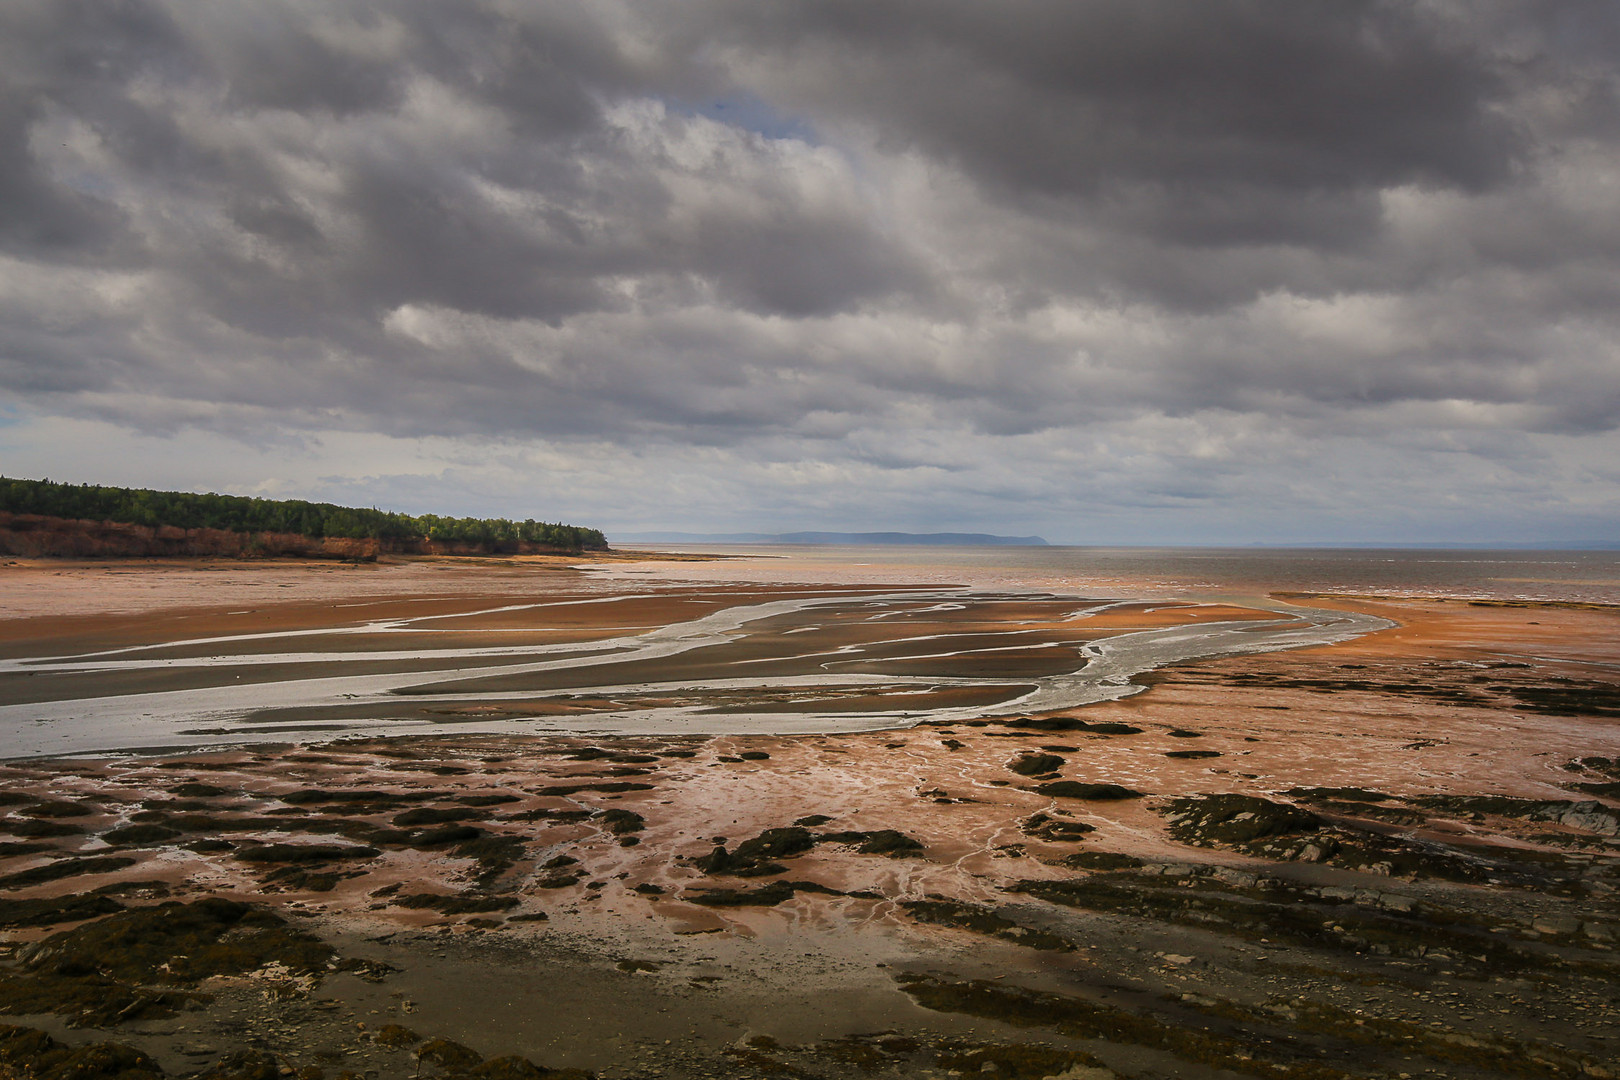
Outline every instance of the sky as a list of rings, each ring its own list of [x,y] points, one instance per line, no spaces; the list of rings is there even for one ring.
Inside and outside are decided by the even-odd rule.
[[[399,510],[570,521],[608,531],[991,531],[1072,543],[1571,542],[1620,540],[1620,6],[1608,0],[664,0],[9,0],[0,7],[0,473],[10,476],[313,499]]]

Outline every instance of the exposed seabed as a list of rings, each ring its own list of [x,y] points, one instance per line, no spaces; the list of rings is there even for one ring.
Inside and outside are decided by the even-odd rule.
[[[1072,669],[1014,678],[832,671],[875,654],[873,642],[845,643],[829,650],[816,633],[829,618],[893,619],[894,633],[876,643],[888,647],[929,642],[926,658],[937,660],[996,651],[982,647],[951,649],[951,633],[907,635],[905,616],[930,616],[1023,599],[1073,602],[1065,622],[1077,627],[1128,602],[945,589],[779,599],[739,604],[689,620],[596,640],[445,647],[458,633],[488,639],[490,629],[450,629],[493,616],[533,615],[539,630],[549,608],[642,599],[641,595],[496,606],[447,616],[393,618],[340,626],[166,641],[159,657],[149,645],[68,656],[38,656],[0,661],[0,675],[133,677],[148,672],[212,674],[219,680],[184,689],[76,696],[0,706],[0,759],[227,746],[386,734],[766,735],[832,733],[904,727],[920,722],[1053,711],[1124,697],[1141,690],[1132,677],[1176,662],[1336,643],[1393,625],[1372,615],[1267,602],[1254,619],[1202,622],[1097,636],[1085,641],[1031,631],[1010,631],[1004,651],[1072,647]],[[729,661],[737,666],[770,662],[772,673],[729,677],[700,674],[671,680],[623,681],[626,667],[748,644],[768,625],[774,649],[770,657]],[[553,693],[561,676],[570,694],[625,699],[623,708],[558,715],[525,715],[520,704],[535,697],[533,689],[434,689],[443,684],[487,679],[496,673],[505,685],[525,676],[544,676]],[[826,707],[828,691],[851,692],[863,686],[899,696],[896,708],[845,710]],[[926,707],[926,695],[999,690],[1000,701]],[[768,711],[752,711],[735,701],[762,692],[802,691],[802,703],[776,701]],[[302,638],[367,638],[367,650],[296,648]],[[264,671],[337,664],[350,670],[313,677],[262,678]],[[455,710],[476,704],[516,709],[493,719]],[[679,704],[633,704],[673,694],[687,700]],[[436,647],[411,648],[412,638],[429,634]],[[378,648],[377,641],[399,637],[398,649]],[[412,671],[373,670],[410,661]]]

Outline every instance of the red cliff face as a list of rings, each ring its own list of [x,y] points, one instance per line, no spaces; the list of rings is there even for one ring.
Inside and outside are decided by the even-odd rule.
[[[524,542],[494,545],[437,542],[429,540],[392,540],[309,537],[297,534],[263,532],[249,533],[203,528],[155,527],[113,522],[101,522],[0,512],[0,555],[27,557],[109,558],[138,557],[218,557],[235,558],[294,557],[336,559],[372,559],[381,554],[458,555],[525,554],[559,553],[562,549]]]
[[[74,557],[78,558],[171,556],[360,558],[377,556],[380,549],[375,539],[314,538],[293,534],[269,533],[242,533],[207,528],[185,529],[169,526],[154,527],[123,523],[84,521],[36,515],[22,515],[0,512],[0,554],[28,557]]]

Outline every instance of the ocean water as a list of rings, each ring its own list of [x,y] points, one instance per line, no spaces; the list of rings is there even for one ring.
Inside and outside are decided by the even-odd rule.
[[[661,546],[672,553],[712,552],[732,557],[720,562],[672,565],[659,573],[702,580],[891,582],[1035,588],[1106,597],[1186,596],[1246,599],[1284,592],[1578,602],[1620,604],[1620,551],[1533,551],[1390,549],[1008,547],[727,545]]]

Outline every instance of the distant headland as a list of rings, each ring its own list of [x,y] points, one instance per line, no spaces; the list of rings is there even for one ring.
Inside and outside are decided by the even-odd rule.
[[[613,535],[614,542],[646,544],[738,543],[755,544],[972,546],[1047,546],[1048,542],[1040,536],[1005,536],[976,533],[939,533],[873,532],[852,533],[840,532],[798,532],[774,534],[754,533],[720,533],[642,532]]]

